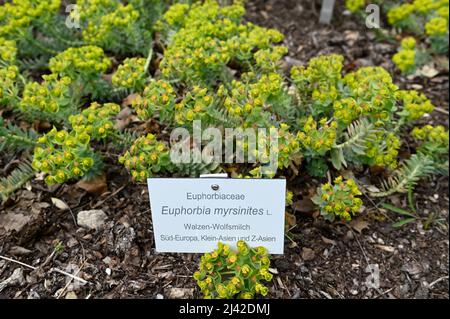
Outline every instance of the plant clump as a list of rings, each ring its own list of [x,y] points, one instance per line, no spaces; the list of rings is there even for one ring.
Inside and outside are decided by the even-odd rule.
[[[38,145],[34,150],[32,166],[35,170],[49,174],[45,178],[45,182],[50,185],[58,183],[63,183],[73,179],[79,179],[83,177],[88,177],[97,175],[99,168],[99,164],[98,157],[91,148],[89,144],[90,140],[90,136],[86,132],[78,133],[74,131],[69,132],[64,130],[58,131],[55,127],[52,130],[38,139]]]
[[[218,248],[211,253],[204,254],[201,258],[199,271],[195,272],[193,276],[201,290],[205,299],[230,299],[234,298],[247,299],[253,298],[257,295],[267,296],[269,290],[261,281],[268,282],[272,280],[273,275],[269,272],[270,262],[270,258],[266,248],[262,247],[251,248],[243,241],[237,241],[237,251],[233,251],[228,245],[218,242]]]
[[[123,62],[117,69],[112,78],[112,83],[115,87],[119,87],[133,90],[134,91],[140,91],[144,88],[146,81],[145,68],[146,60],[142,58],[126,58]]]
[[[322,216],[329,221],[333,221],[337,218],[342,220],[349,221],[361,210],[362,204],[362,200],[358,197],[362,194],[357,185],[353,179],[343,180],[341,175],[334,180],[334,184],[328,183],[324,184],[318,188],[316,196],[312,199],[314,203],[318,205]]]
[[[117,115],[120,110],[120,106],[113,103],[105,103],[103,106],[97,102],[93,102],[89,107],[83,110],[78,114],[69,116],[69,121],[74,131],[78,133],[86,133],[94,139],[97,140],[103,140],[114,133],[114,124],[111,118]]]

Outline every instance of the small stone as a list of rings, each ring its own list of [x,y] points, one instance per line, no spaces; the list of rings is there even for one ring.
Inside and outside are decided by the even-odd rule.
[[[73,238],[70,238],[67,242],[67,246],[68,248],[72,248],[76,246],[77,244],[78,246],[78,241],[77,239],[72,237]]]
[[[106,257],[102,260],[105,264],[110,265],[112,261],[112,259],[108,256]]]
[[[65,297],[65,299],[78,299],[78,298],[75,292],[71,291],[67,292],[67,293]]]
[[[156,297],[156,299],[164,299],[164,296],[161,294],[157,294]]]
[[[107,269],[105,271],[108,276],[111,276],[112,272],[113,271],[109,268],[105,268]]]
[[[32,289],[31,289],[29,293],[28,294],[27,299],[40,299],[40,297],[38,293]]]
[[[344,238],[345,241],[350,241],[354,239],[354,235],[352,231],[351,230],[347,231],[347,232]]]
[[[97,230],[103,227],[108,217],[107,216],[102,210],[89,210],[85,211],[80,211],[77,216],[77,222],[79,226],[89,229],[95,229]]]
[[[169,293],[169,298],[172,299],[188,299],[193,297],[193,295],[194,289],[190,288],[172,288]]]
[[[309,261],[313,260],[315,256],[315,251],[310,248],[303,247],[302,250],[301,255],[303,260],[308,261]]]

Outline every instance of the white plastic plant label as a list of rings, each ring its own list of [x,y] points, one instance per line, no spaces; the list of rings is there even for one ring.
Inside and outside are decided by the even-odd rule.
[[[148,185],[156,248],[157,252],[196,253],[202,253],[209,252],[215,249],[219,241],[234,247],[238,240],[243,240],[251,246],[265,246],[271,254],[283,254],[284,242],[286,181],[281,179],[234,179],[212,178],[199,179],[193,178],[151,178],[147,180]]]

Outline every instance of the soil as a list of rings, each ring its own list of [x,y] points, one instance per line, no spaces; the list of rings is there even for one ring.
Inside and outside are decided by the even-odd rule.
[[[39,178],[33,180],[0,207],[0,254],[29,265],[23,266],[0,258],[0,297],[17,298],[199,298],[200,294],[191,276],[198,266],[199,254],[164,254],[155,252],[147,188],[130,182],[127,172],[112,157],[107,160],[106,192],[101,195],[92,195],[73,184],[49,187]],[[270,285],[269,298],[449,298],[449,246],[448,223],[449,201],[448,177],[435,177],[419,184],[414,195],[414,203],[419,217],[417,221],[398,228],[391,227],[399,216],[380,207],[382,200],[364,197],[365,208],[358,219],[349,224],[337,223],[331,224],[315,218],[307,194],[320,182],[312,179],[295,179],[293,214],[296,220],[286,239],[284,256],[274,256],[272,263],[273,281]],[[396,83],[405,88],[417,88],[426,93],[438,108],[423,122],[448,126],[448,70],[441,70],[433,77],[402,77],[394,70],[390,57],[395,53],[397,44],[378,40],[376,33],[365,28],[364,23],[344,13],[342,3],[338,2],[331,26],[318,24],[320,1],[273,0],[269,1],[247,1],[247,19],[262,26],[275,28],[286,34],[285,43],[291,51],[285,61],[287,67],[305,63],[317,54],[338,53],[345,55],[347,70],[369,65],[381,65],[394,74]],[[109,218],[102,229],[89,231],[77,225],[76,218],[78,211],[101,208]],[[396,195],[383,200],[410,211],[406,195]],[[5,165],[19,159],[10,154],[0,154],[0,167],[9,168]],[[371,271],[375,274],[379,272],[379,286],[370,286]],[[87,281],[74,280],[54,269],[62,270]],[[69,209],[60,209],[61,203],[52,204],[52,198],[59,199],[68,205]],[[4,229],[12,219],[17,229]],[[363,173],[356,178],[366,178]]]

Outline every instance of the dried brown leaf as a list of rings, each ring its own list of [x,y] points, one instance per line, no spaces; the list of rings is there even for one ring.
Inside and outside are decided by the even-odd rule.
[[[106,176],[105,174],[104,174],[90,180],[81,180],[77,183],[76,184],[77,187],[82,189],[92,194],[100,195],[106,192],[107,191]]]

